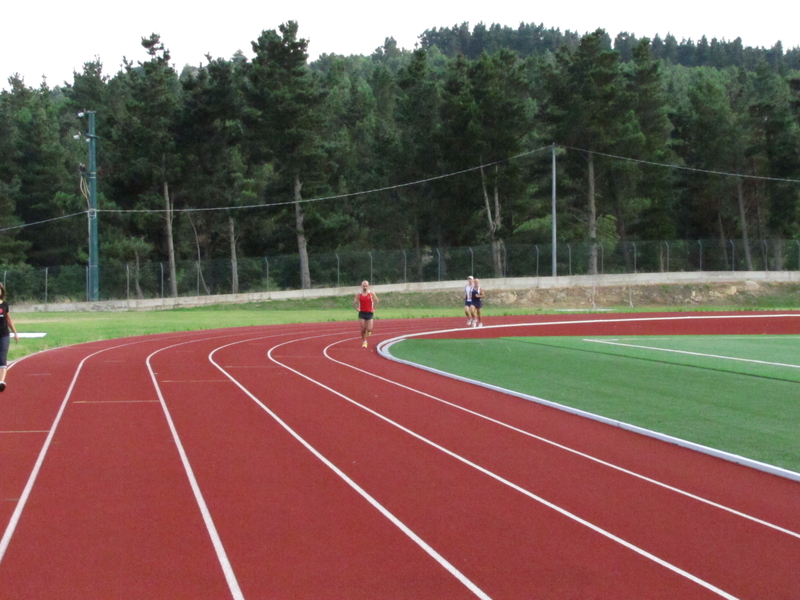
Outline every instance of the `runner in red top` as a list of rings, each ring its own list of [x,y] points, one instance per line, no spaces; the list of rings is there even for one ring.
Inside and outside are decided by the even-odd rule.
[[[362,342],[362,347],[368,347],[367,337],[372,333],[374,315],[374,311],[378,301],[378,296],[369,288],[369,282],[365,280],[361,285],[361,291],[357,293],[354,299],[354,309],[358,310],[358,317],[360,325]]]

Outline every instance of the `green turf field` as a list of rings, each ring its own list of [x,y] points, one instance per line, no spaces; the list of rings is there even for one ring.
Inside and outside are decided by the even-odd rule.
[[[800,336],[655,336],[618,338],[531,337],[467,340],[407,340],[391,346],[393,356],[552,401],[795,471],[800,473]]]

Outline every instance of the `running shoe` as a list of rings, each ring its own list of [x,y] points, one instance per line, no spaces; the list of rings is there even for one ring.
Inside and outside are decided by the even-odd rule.
[[[362,343],[362,348],[367,348],[368,346],[368,344],[366,340]]]
[[[0,392],[2,392],[4,391],[6,387],[6,383],[1,381],[0,382]]]

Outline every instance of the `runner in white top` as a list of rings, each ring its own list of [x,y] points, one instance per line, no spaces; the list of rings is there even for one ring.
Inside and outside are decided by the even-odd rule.
[[[470,275],[467,279],[467,284],[464,290],[465,298],[464,307],[464,311],[467,318],[467,327],[472,326],[474,322],[472,307],[472,296],[473,282],[474,278]]]

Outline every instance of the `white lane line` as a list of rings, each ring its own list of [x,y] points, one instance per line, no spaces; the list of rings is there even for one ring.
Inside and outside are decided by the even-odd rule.
[[[325,355],[332,361],[362,373],[441,403],[539,441],[607,467],[670,491],[759,524],[796,538],[800,539],[800,533],[790,530],[696,495],[689,492],[606,461],[599,458],[527,431],[430,394],[395,381],[383,377],[335,359],[328,354],[328,348],[337,344],[332,344],[325,349]]]
[[[173,420],[158,382],[150,360],[160,352],[184,345],[215,338],[205,338],[200,340],[194,340],[161,348],[147,357],[146,364],[167,422],[181,459],[185,471],[219,562],[230,591],[234,600],[244,600],[243,594],[212,517],[204,498]]]
[[[124,344],[102,349],[84,357],[79,364],[54,420],[22,493],[8,524],[0,541],[0,563],[1,563],[17,526],[44,461],[71,395],[85,363],[90,358],[107,351],[134,344],[139,342],[131,342]]]
[[[213,364],[292,436],[326,466],[362,497],[423,550],[473,593],[477,597],[486,600],[490,600],[490,597],[393,514],[302,437],[221,366],[214,361],[213,357],[216,352],[233,345],[246,342],[242,341],[217,348],[210,353],[208,359]],[[281,363],[272,356],[273,350],[298,340],[294,340],[271,347],[267,356],[278,365],[311,381],[308,377]],[[310,337],[303,340],[314,339]],[[312,336],[315,338],[324,336]]]
[[[559,506],[535,494],[454,452],[411,430],[368,407],[359,403],[338,391],[290,367],[283,365],[287,369],[352,404],[360,408],[430,446],[501,483],[543,505],[638,554],[687,579],[727,600],[738,600],[734,596],[706,581],[664,560]],[[272,351],[279,345],[269,351],[270,358],[279,364],[282,364],[271,356]]]
[[[800,365],[789,364],[758,360],[754,359],[749,359],[718,355],[689,351],[630,344],[609,340],[586,338],[582,340],[586,342],[641,349],[651,350],[663,352],[719,359],[752,363],[771,366],[787,367],[789,368],[800,369]]]

